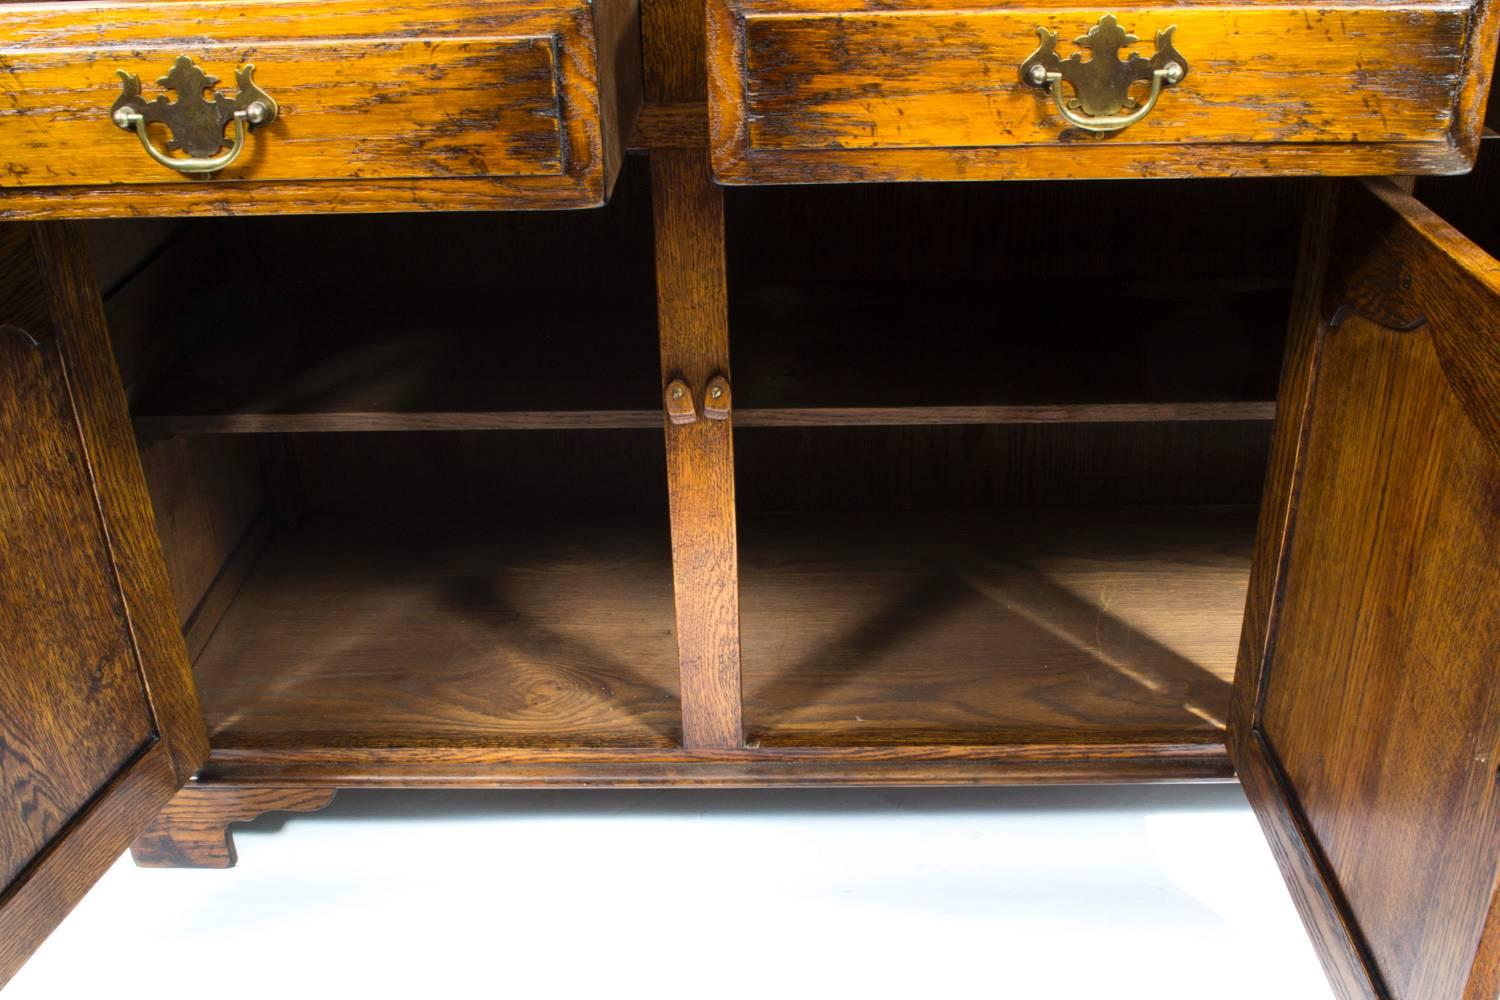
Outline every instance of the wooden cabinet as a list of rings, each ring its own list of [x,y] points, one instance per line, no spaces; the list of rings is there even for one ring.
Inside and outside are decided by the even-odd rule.
[[[51,111],[23,86],[0,125],[18,160],[72,147],[71,180],[0,182],[0,626],[0,977],[8,977],[127,845],[141,865],[227,867],[236,861],[227,826],[267,811],[318,809],[342,787],[886,785],[1240,779],[1340,996],[1490,1000],[1500,991],[1500,560],[1500,215],[1493,209],[1500,143],[1476,138],[1495,31],[1486,8],[1420,6],[1336,11],[1173,8],[1188,72],[1127,135],[1059,144],[1036,122],[1015,147],[993,145],[957,59],[1011,74],[1010,23],[1066,24],[1068,11],[794,12],[749,17],[727,36],[720,9],[671,2],[641,11],[644,76],[606,93],[604,63],[629,67],[634,10],[402,6],[357,22],[339,5],[274,25],[265,5],[113,5],[114,21],[89,4],[0,5],[10,82],[54,79]],[[105,116],[82,119],[112,85],[101,50],[188,57],[221,77],[252,58],[269,94],[278,54],[313,66],[239,165],[176,179]],[[1177,161],[1202,174],[1455,169],[1475,158],[1464,177],[736,186],[715,181],[907,179],[1041,172],[1104,176]],[[1321,92],[1380,126],[1325,134],[1252,48],[1323,26]],[[748,40],[757,104],[739,109],[756,151],[724,145],[723,50]],[[840,109],[797,59],[847,61],[880,85]],[[433,85],[366,108],[348,88],[383,67]],[[890,112],[915,146],[861,145],[855,117]],[[395,209],[533,207],[602,201],[593,212],[343,214]],[[1231,108],[1209,98],[1241,61],[1259,97]],[[410,99],[408,142],[359,120]],[[256,30],[178,39],[186,13]],[[1378,115],[1350,85],[1405,80]],[[931,130],[936,112],[973,133],[962,156]],[[1187,29],[1221,39],[1225,66],[1193,53]],[[447,98],[492,109],[440,123]],[[624,157],[631,92],[648,100]],[[930,33],[938,57],[921,59],[907,21]],[[1142,34],[1154,10],[1124,7],[1117,16]],[[1438,70],[1398,73],[1397,51]]]

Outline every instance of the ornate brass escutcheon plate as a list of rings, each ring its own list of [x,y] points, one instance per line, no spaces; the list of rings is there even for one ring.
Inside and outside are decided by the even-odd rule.
[[[1116,132],[1144,118],[1155,106],[1163,86],[1179,83],[1188,73],[1188,63],[1173,46],[1174,25],[1158,31],[1155,40],[1156,51],[1149,60],[1133,52],[1126,61],[1119,58],[1119,50],[1138,41],[1137,37],[1121,28],[1115,16],[1107,14],[1074,43],[1091,51],[1092,58],[1086,63],[1078,52],[1064,60],[1057,55],[1058,33],[1041,26],[1037,30],[1041,44],[1021,66],[1021,78],[1025,83],[1050,89],[1060,114],[1072,125],[1093,132]],[[1144,104],[1131,97],[1131,86],[1138,82],[1149,82],[1152,90]],[[1065,99],[1062,84],[1069,84],[1075,96]]]
[[[247,131],[275,120],[278,110],[276,102],[253,82],[254,66],[249,63],[235,72],[238,92],[233,99],[215,92],[210,100],[204,95],[218,86],[218,78],[209,76],[186,55],[177,57],[171,70],[156,83],[175,92],[176,99],[170,103],[163,94],[148,102],[142,97],[140,77],[120,69],[122,93],[110,110],[111,118],[120,128],[135,131],[147,152],[158,162],[180,172],[204,177],[231,164],[244,149]],[[151,142],[146,128],[152,123],[163,123],[171,134],[164,153]],[[235,128],[234,140],[226,140],[225,128],[233,122]],[[167,155],[176,151],[188,154],[184,157]],[[219,152],[229,145],[228,153]]]

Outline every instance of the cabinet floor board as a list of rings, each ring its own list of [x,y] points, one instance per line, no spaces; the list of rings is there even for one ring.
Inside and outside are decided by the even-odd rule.
[[[1101,757],[1129,757],[1131,750],[1220,744],[1247,577],[1252,512],[1241,507],[1097,510],[742,515],[745,689],[750,748],[1098,745]],[[680,744],[678,685],[666,526],[629,518],[525,524],[315,517],[274,537],[199,658],[196,669],[216,751],[553,750],[667,750]]]
[[[746,518],[742,523],[742,639],[748,738],[765,746],[1044,742],[1105,737],[1126,742],[1184,741],[1223,730],[1247,585],[1254,512],[1245,507],[893,513]]]

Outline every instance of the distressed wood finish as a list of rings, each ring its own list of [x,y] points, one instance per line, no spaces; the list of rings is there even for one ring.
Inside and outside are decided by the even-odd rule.
[[[1153,32],[1176,24],[1174,43],[1192,67],[1185,81],[1166,89],[1153,113],[1121,132],[1101,136],[1075,129],[1060,119],[1047,92],[1019,80],[1019,67],[1036,47],[1038,26],[1060,32],[1063,57],[1074,50],[1069,41],[1097,23],[1097,10],[996,9],[974,0],[890,10],[887,5],[836,0],[708,0],[711,139],[716,176],[727,183],[1308,173],[1341,174],[1452,172],[1464,169],[1473,157],[1480,99],[1494,52],[1493,14],[1487,5],[1429,4],[1394,10],[1372,6],[1297,8],[1250,4],[1166,8],[1131,2],[1115,9],[1123,25],[1143,39],[1133,48],[1149,55]]]
[[[743,744],[739,647],[739,619],[732,420],[700,420],[682,425],[666,420],[667,468],[671,517],[683,718],[683,745],[690,749],[734,749]],[[730,376],[722,193],[714,186],[703,151],[669,151],[652,155],[652,193],[655,218],[662,385],[681,378],[696,399],[713,376]]]
[[[1306,403],[1288,407],[1282,441],[1297,440],[1295,459],[1271,480],[1290,499],[1272,501],[1287,512],[1278,555],[1257,563],[1232,740],[1237,763],[1337,989],[1346,997],[1453,998],[1478,996],[1494,982],[1492,963],[1500,927],[1491,919],[1500,870],[1500,676],[1494,669],[1500,634],[1500,517],[1500,265],[1390,182],[1348,186],[1340,202],[1327,284],[1309,304],[1319,318],[1311,349],[1293,356],[1305,369],[1287,376]],[[1255,608],[1269,608],[1264,626]]]
[[[364,3],[277,0],[264,4],[8,5],[0,8],[0,100],[9,105],[0,139],[0,217],[385,210],[422,207],[469,208],[577,207],[600,204],[611,188],[639,102],[639,63],[634,0],[568,5],[530,2],[496,6],[447,0],[395,0],[374,10]],[[152,82],[178,54],[188,55],[232,93],[234,68],[254,61],[257,82],[280,102],[278,120],[253,132],[245,156],[209,181],[181,177],[147,157],[135,138],[111,125],[107,112],[120,91],[116,68],[140,74],[148,98],[162,89]]]
[[[285,116],[252,132],[246,154],[214,177],[216,185],[238,180],[403,179],[436,176],[545,176],[563,173],[563,146],[559,82],[552,36],[392,40],[374,42],[281,40],[234,45],[194,46],[193,58],[200,68],[220,78],[217,93],[233,93],[233,70],[250,62],[257,66],[256,83],[276,99]],[[106,132],[103,113],[120,94],[119,66],[141,76],[145,97],[177,96],[149,79],[168,68],[184,46],[170,43],[103,55],[99,52],[3,51],[16,108],[0,141],[7,172],[0,172],[0,187],[192,181],[146,158],[132,134]],[[169,132],[163,127],[152,132],[158,147],[164,149]],[[72,105],[73,114],[64,118],[56,111],[58,104]]]
[[[0,802],[0,981],[4,981],[92,884],[133,834],[207,756],[207,742],[131,437],[124,398],[104,333],[102,310],[85,248],[75,231],[56,227],[0,228],[0,437],[0,588],[0,745],[4,750],[5,793]]]
[[[255,786],[247,788],[198,782],[182,788],[131,845],[132,858],[139,867],[155,867],[229,869],[237,864],[237,854],[229,824],[252,821],[265,813],[276,811],[312,812],[325,808],[333,800],[336,790],[332,788]]]

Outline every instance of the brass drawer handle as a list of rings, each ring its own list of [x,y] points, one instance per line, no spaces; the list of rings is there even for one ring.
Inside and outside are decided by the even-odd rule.
[[[1159,31],[1155,37],[1156,50],[1150,60],[1132,52],[1127,62],[1120,59],[1118,50],[1139,40],[1120,27],[1115,16],[1106,14],[1083,36],[1077,38],[1074,43],[1091,51],[1093,58],[1086,64],[1077,52],[1064,61],[1056,53],[1058,34],[1043,27],[1036,28],[1042,44],[1020,67],[1024,82],[1049,89],[1061,116],[1076,128],[1102,133],[1119,131],[1141,120],[1154,109],[1164,85],[1175,85],[1187,76],[1187,63],[1171,44],[1175,25]],[[1131,85],[1139,80],[1151,82],[1149,98],[1141,105],[1129,95]],[[1067,101],[1062,90],[1064,81],[1072,87],[1076,97]],[[1119,115],[1126,107],[1134,110]]]
[[[176,100],[170,103],[162,95],[148,102],[143,99],[139,77],[120,69],[122,93],[111,109],[111,118],[119,128],[135,132],[147,153],[160,164],[189,175],[206,177],[232,164],[245,149],[248,132],[275,120],[279,111],[276,102],[253,82],[254,65],[249,63],[235,72],[238,91],[234,99],[215,93],[210,101],[203,96],[220,82],[204,73],[188,56],[179,56],[168,74],[157,81],[159,85],[175,91]],[[153,144],[147,130],[151,122],[162,122],[172,134],[165,153]],[[227,152],[219,152],[225,145],[224,127],[233,122],[234,137]],[[176,149],[188,153],[185,157],[167,155]]]

